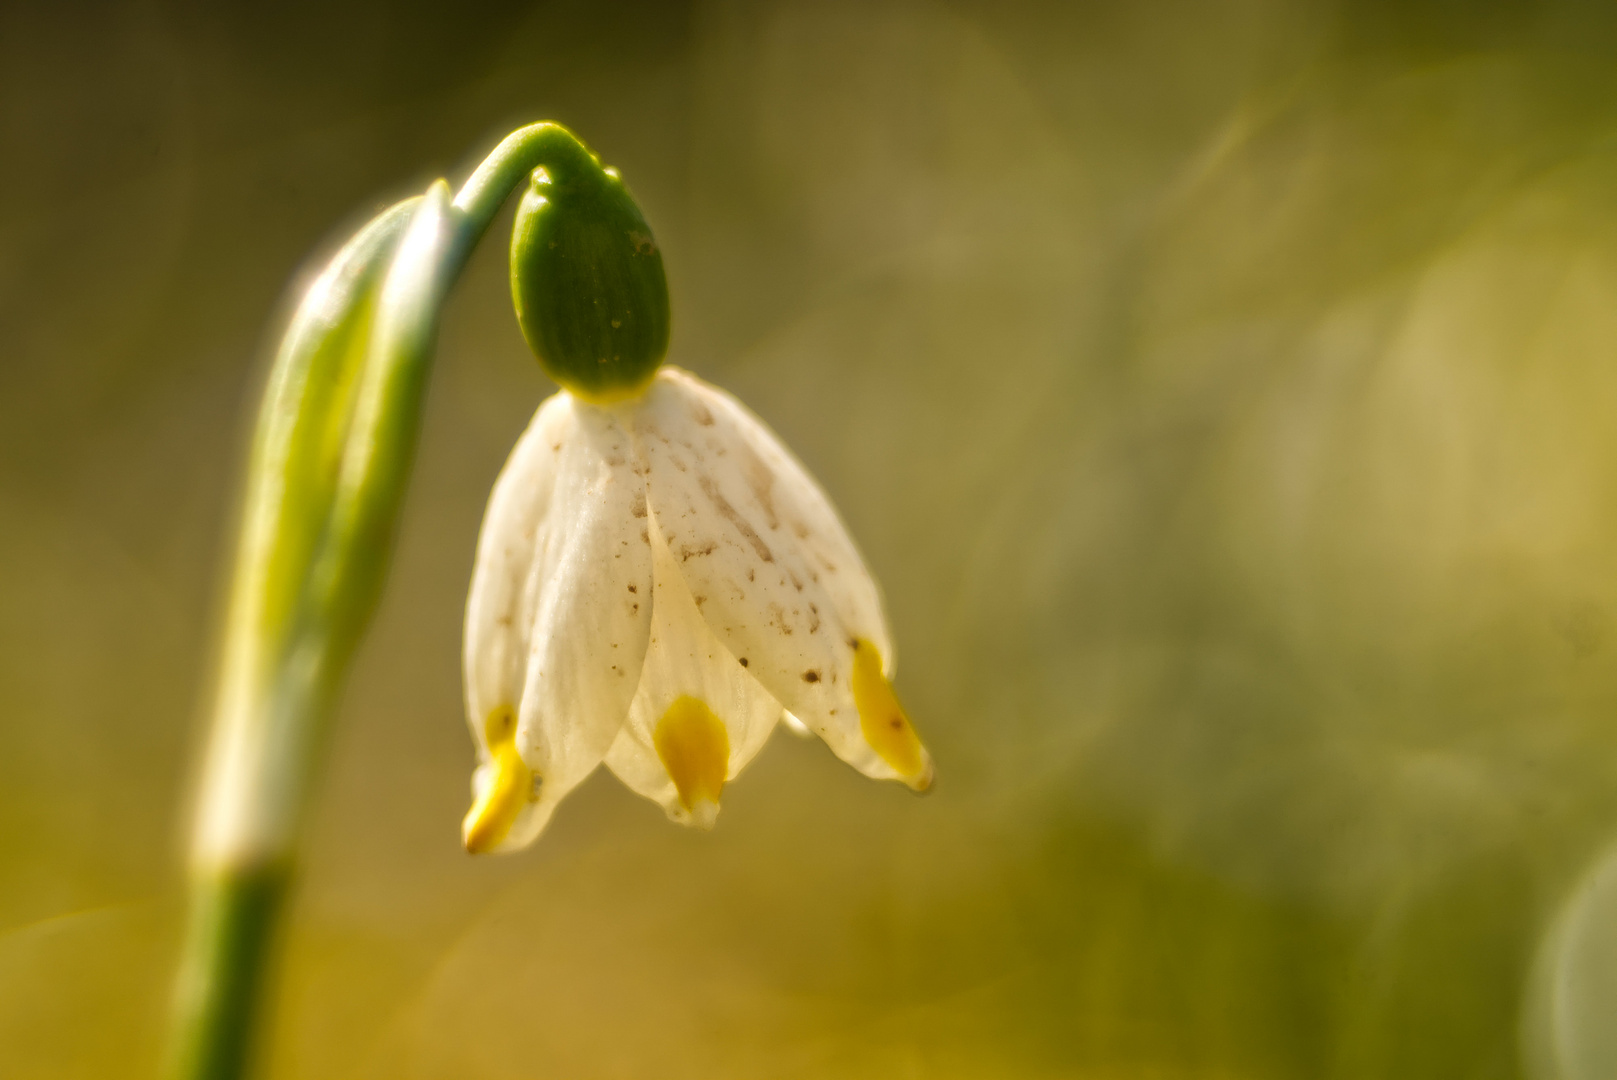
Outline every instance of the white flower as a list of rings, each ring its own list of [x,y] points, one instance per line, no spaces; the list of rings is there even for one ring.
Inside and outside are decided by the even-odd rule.
[[[463,836],[469,851],[510,850],[532,843],[562,798],[603,761],[630,788],[662,805],[675,820],[711,826],[723,785],[750,762],[779,720],[796,718],[863,774],[927,789],[933,767],[890,687],[893,652],[879,591],[827,497],[771,431],[732,397],[683,371],[664,366],[641,394],[612,404],[592,405],[563,390],[542,404],[495,485],[482,529],[467,609],[465,667],[468,718],[480,755]]]

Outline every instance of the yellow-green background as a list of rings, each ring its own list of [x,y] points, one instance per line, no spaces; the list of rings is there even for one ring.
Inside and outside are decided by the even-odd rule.
[[[473,753],[460,716],[459,621],[479,517],[493,476],[546,386],[510,316],[500,232],[491,235],[449,305],[396,566],[346,697],[291,919],[267,1062],[273,1080],[328,1078],[1541,1078],[1617,1075],[1612,1049],[1539,1038],[1564,1012],[1617,1015],[1617,982],[1564,976],[1597,952],[1556,926],[1617,927],[1617,902],[1588,886],[1617,818],[1617,6],[1459,2],[952,2],[336,5],[28,2],[0,7],[0,1079],[151,1076],[179,925],[184,827],[245,430],[292,279],[382,202],[464,170],[506,130],[541,117],[567,122],[625,174],[664,248],[676,313],[672,359],[733,390],[778,429],[832,493],[885,587],[901,655],[898,685],[940,766],[931,798],[872,783],[784,732],[731,789],[715,833],[686,833],[603,774],[570,798],[537,847],[513,858],[471,860],[457,845]]]

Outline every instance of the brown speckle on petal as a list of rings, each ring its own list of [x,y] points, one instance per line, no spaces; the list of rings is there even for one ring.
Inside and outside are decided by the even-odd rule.
[[[768,466],[751,447],[743,444],[742,448],[746,458],[743,468],[746,481],[754,497],[765,514],[767,527],[772,531],[777,530],[780,524],[773,501],[772,492],[775,476]]]
[[[698,478],[700,487],[721,515],[731,522],[741,534],[752,546],[762,561],[773,562],[773,555],[762,539],[752,527],[723,496],[710,477],[703,475]]]

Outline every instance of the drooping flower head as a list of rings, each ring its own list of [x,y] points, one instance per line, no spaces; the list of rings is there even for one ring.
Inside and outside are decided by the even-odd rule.
[[[480,758],[462,838],[471,852],[518,849],[538,836],[560,800],[603,761],[623,782],[687,824],[712,825],[724,784],[744,768],[782,719],[818,734],[839,757],[871,777],[928,788],[933,766],[891,688],[893,648],[878,588],[825,493],[766,425],[726,392],[661,362],[667,344],[668,308],[661,259],[649,229],[614,173],[583,157],[565,168],[537,171],[520,210],[512,254],[513,290],[524,335],[562,391],[542,403],[495,484],[480,536],[467,612],[464,658],[468,717]]]

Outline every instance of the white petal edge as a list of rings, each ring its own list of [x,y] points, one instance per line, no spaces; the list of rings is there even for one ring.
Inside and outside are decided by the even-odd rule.
[[[559,450],[574,432],[571,400],[567,394],[556,394],[542,403],[511,453],[495,482],[480,530],[466,612],[463,658],[467,718],[482,761],[488,758],[483,719],[499,702],[514,704],[520,697],[535,603],[533,558],[538,526],[549,511],[555,487]]]

